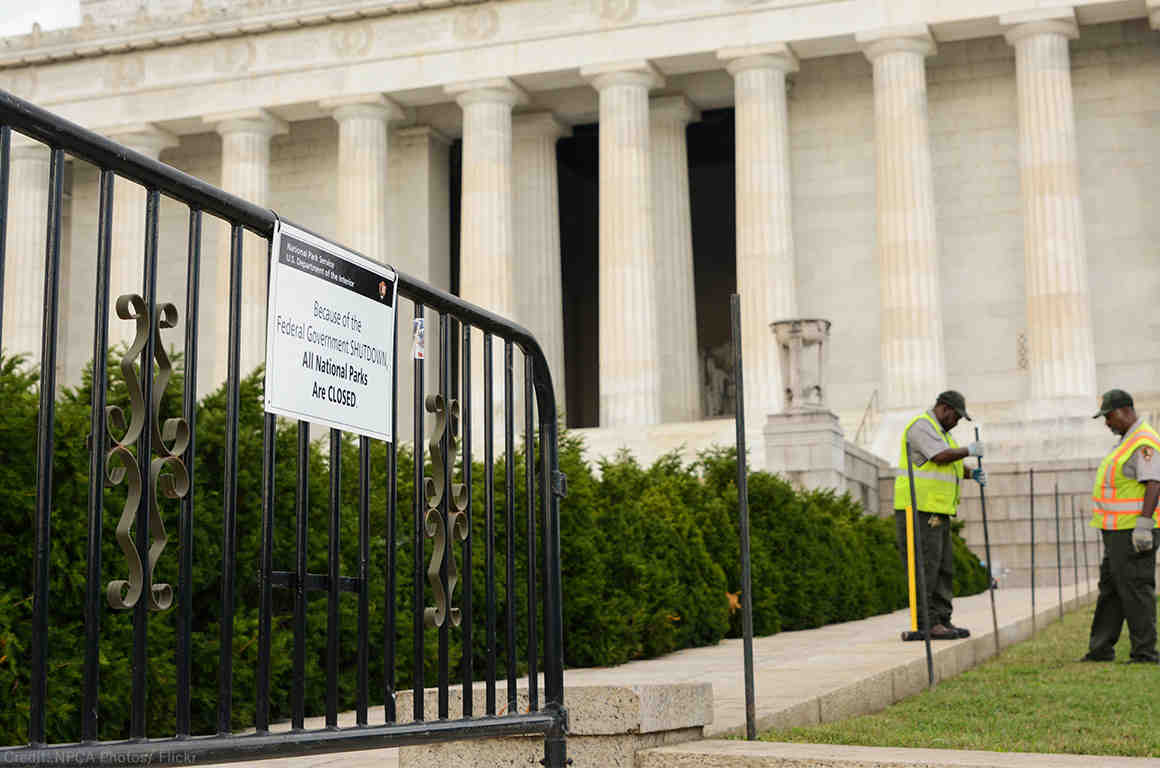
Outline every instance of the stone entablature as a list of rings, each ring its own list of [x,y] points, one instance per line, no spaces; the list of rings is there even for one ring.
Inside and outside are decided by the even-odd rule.
[[[81,0],[82,23],[78,26],[45,31],[35,23],[29,33],[0,39],[0,68],[21,66],[177,45],[210,39],[234,37],[282,29],[312,26],[455,6],[477,4],[481,0],[386,0],[370,3],[360,0],[202,0],[156,0],[143,4],[138,0]]]
[[[1024,10],[1027,0],[999,0],[978,11],[954,4],[911,11],[881,0],[764,0],[690,0],[676,4],[642,0],[496,0],[464,4],[459,0],[400,0],[356,6],[352,0],[331,0],[329,5],[313,0],[261,0],[222,20],[191,19],[189,12],[151,27],[150,16],[143,21],[85,26],[0,40],[0,86],[86,125],[107,125],[109,113],[123,114],[130,96],[133,122],[191,121],[204,110],[296,109],[319,100],[375,92],[387,93],[407,107],[447,103],[442,87],[450,82],[506,76],[531,93],[584,87],[579,71],[584,66],[623,59],[626,51],[652,62],[663,76],[720,71],[717,51],[785,41],[800,60],[857,52],[857,33],[908,23],[926,25],[933,39],[943,42],[1003,34],[999,15]],[[1146,9],[1090,0],[1073,3],[1081,25],[1143,16]],[[726,106],[731,102],[698,105],[704,108]]]

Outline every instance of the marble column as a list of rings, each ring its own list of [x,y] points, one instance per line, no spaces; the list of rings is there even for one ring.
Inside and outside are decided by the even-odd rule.
[[[925,26],[889,29],[856,37],[873,66],[876,144],[877,252],[881,299],[880,319],[882,400],[886,408],[910,408],[929,405],[946,384],[938,245],[925,78],[925,58],[935,52],[935,45]]]
[[[658,334],[662,388],[661,417],[662,422],[687,422],[701,418],[699,366],[698,362],[690,197],[686,128],[689,123],[700,119],[700,112],[683,96],[666,96],[652,99],[650,105],[651,162],[656,262],[655,272],[657,304],[664,312],[664,326]]]
[[[388,128],[390,122],[401,120],[404,113],[398,105],[381,95],[375,94],[361,97],[323,101],[320,106],[330,111],[339,127],[337,216],[337,237],[344,245],[376,261],[388,262],[387,254]]]
[[[515,318],[514,281],[512,110],[515,105],[526,101],[526,94],[509,79],[493,79],[452,85],[445,89],[463,109],[463,124],[459,294],[463,298],[505,318]],[[502,434],[504,407],[504,344],[498,340],[493,346],[493,423],[497,436]],[[483,403],[482,338],[477,335],[472,364],[472,388],[475,403]],[[522,418],[522,379],[517,375],[515,383],[515,406]],[[481,436],[483,408],[473,408],[473,426]],[[437,345],[436,328],[428,327],[428,349]],[[513,357],[517,371],[522,368],[522,358],[518,353]]]
[[[1025,276],[1031,401],[1065,397],[1088,397],[1096,395],[1095,357],[1086,258],[1084,226],[1080,193],[1074,112],[1068,43],[1079,35],[1072,8],[1000,17],[1000,23],[1007,27],[1006,38],[1015,47],[1018,106],[1020,166],[1024,224]]]
[[[519,115],[513,121],[514,209],[514,268],[521,287],[515,298],[516,319],[533,333],[541,344],[551,372],[558,409],[562,410],[565,403],[563,317],[559,198],[556,152],[556,141],[572,131],[548,112]]]
[[[264,110],[248,110],[224,115],[207,116],[202,120],[213,126],[222,139],[221,189],[258,205],[268,205],[270,178],[270,141],[273,136],[288,133],[288,124]],[[267,299],[267,275],[268,259],[266,241],[247,233],[243,240],[243,249],[240,366],[241,377],[245,377],[264,361]],[[225,381],[228,374],[228,301],[230,282],[230,238],[227,230],[220,242],[215,296],[220,309],[213,355],[214,385]]]
[[[769,323],[797,317],[795,254],[792,223],[792,203],[786,83],[787,74],[798,70],[798,59],[785,43],[744,49],[729,49],[718,52],[734,79],[735,92],[737,250],[736,259],[736,279],[741,308],[746,423],[756,428],[764,423],[767,415],[783,411],[783,386],[777,347]]]
[[[1148,13],[1151,26],[1155,29],[1160,29],[1160,0],[1147,0],[1146,7]]]
[[[114,196],[109,289],[110,302],[109,345],[130,344],[135,334],[133,323],[116,319],[114,307],[118,296],[130,293],[143,294],[144,273],[143,269],[146,207],[146,189],[136,183],[117,176],[114,185]],[[137,126],[127,126],[105,131],[109,138],[154,160],[158,160],[163,149],[174,147],[179,143],[176,136],[153,125],[145,124]]]
[[[4,274],[4,294],[2,344],[5,355],[25,354],[31,363],[39,362],[42,346],[43,302],[45,266],[46,232],[50,182],[50,152],[46,146],[13,133],[11,144],[6,259]]]
[[[651,173],[649,91],[664,84],[659,74],[646,60],[582,68],[581,73],[599,93],[599,365],[600,427],[659,424],[662,418],[656,259]]]
[[[429,125],[397,127],[389,134],[389,178],[403,181],[388,197],[391,225],[387,234],[389,244],[386,261],[406,273],[445,291],[450,291],[450,139]],[[413,304],[405,299],[400,301],[398,355],[398,403],[413,403]],[[438,349],[427,341],[424,383],[427,392],[438,391]],[[398,415],[398,441],[410,443],[413,433],[413,418],[408,405]],[[474,350],[475,365],[480,365],[477,344]]]

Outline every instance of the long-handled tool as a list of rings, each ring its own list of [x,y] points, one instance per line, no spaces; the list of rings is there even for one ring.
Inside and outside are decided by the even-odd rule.
[[[911,641],[924,640],[928,674],[928,687],[934,686],[933,663],[930,632],[931,625],[924,570],[917,567],[917,563],[922,559],[922,547],[921,538],[918,534],[918,513],[913,464],[910,457],[909,434],[905,439],[906,449],[910,504],[906,511],[907,557],[911,630],[902,633],[902,641]],[[916,608],[916,591],[919,605],[922,612],[925,630],[921,632],[918,627]]]
[[[987,519],[986,505],[985,486],[980,484],[980,491],[981,513],[984,537],[984,547],[988,573],[988,586],[993,624],[993,633],[996,655],[1000,650],[1000,643],[994,590],[995,578],[989,540],[989,531]],[[975,426],[975,437],[977,443],[980,439],[979,428]],[[982,456],[977,458],[978,469],[982,470]]]

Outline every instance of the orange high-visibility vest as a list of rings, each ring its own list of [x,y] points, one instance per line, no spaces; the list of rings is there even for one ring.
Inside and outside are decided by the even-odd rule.
[[[1101,463],[1093,488],[1093,516],[1089,526],[1106,530],[1134,529],[1136,518],[1142,513],[1146,485],[1124,475],[1123,468],[1136,449],[1147,446],[1160,453],[1160,435],[1148,422],[1142,422],[1140,426],[1124,437],[1121,442]]]

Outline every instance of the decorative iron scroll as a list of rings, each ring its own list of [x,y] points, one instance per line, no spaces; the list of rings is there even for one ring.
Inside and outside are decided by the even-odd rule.
[[[124,610],[133,608],[141,597],[144,581],[144,568],[130,532],[142,499],[142,472],[139,457],[132,450],[141,436],[147,406],[152,409],[151,445],[157,457],[151,459],[149,470],[153,491],[149,500],[149,523],[151,543],[148,552],[148,570],[151,587],[148,597],[148,608],[154,611],[164,611],[173,605],[173,590],[169,584],[152,582],[153,572],[168,541],[157,501],[157,491],[172,499],[185,497],[189,490],[189,475],[182,458],[190,439],[188,423],[182,418],[160,419],[161,400],[172,374],[172,365],[161,341],[161,330],[176,327],[179,313],[172,303],[159,304],[154,323],[149,319],[144,299],[135,293],[117,298],[116,311],[118,318],[135,321],[136,335],[121,361],[121,371],[129,393],[131,417],[127,427],[123,411],[115,405],[106,408],[109,437],[113,444],[107,455],[106,486],[111,487],[126,482],[127,496],[116,530],[116,538],[128,564],[128,578],[109,581],[106,600],[113,609]],[[134,364],[140,357],[151,332],[154,336],[154,356],[157,366],[151,404],[145,404],[142,383]],[[141,375],[150,375],[152,371],[143,371]]]
[[[424,520],[426,535],[435,541],[426,576],[435,596],[435,607],[425,607],[424,616],[426,627],[441,628],[449,615],[453,626],[459,626],[461,619],[460,608],[449,607],[458,581],[458,571],[453,551],[447,562],[448,573],[446,593],[440,575],[446,543],[447,532],[440,509],[445,491],[445,467],[442,457],[441,442],[446,432],[448,449],[448,464],[453,470],[456,462],[460,421],[460,410],[458,400],[453,398],[448,405],[441,394],[426,396],[424,408],[436,418],[428,446],[432,467],[432,476],[424,478],[424,495],[427,508]],[[468,490],[464,484],[452,482],[448,500],[449,504],[447,524],[455,538],[463,542],[468,539],[469,523],[467,516]]]

